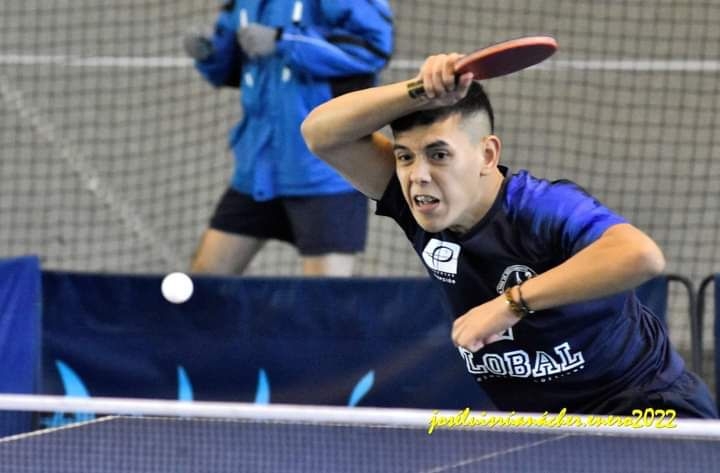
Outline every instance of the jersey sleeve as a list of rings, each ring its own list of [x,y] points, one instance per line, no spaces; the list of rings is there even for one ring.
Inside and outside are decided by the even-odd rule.
[[[517,216],[529,226],[532,237],[560,251],[566,258],[575,254],[598,239],[607,229],[614,225],[628,222],[625,218],[612,211],[578,185],[566,180],[553,182],[531,178],[526,175],[519,179],[525,181],[524,189],[515,191],[518,201]],[[513,195],[512,189],[507,195]]]

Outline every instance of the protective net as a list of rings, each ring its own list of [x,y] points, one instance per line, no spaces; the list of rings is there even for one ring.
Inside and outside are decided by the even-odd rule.
[[[46,268],[122,272],[158,272],[186,268],[212,208],[225,185],[233,163],[226,146],[226,133],[240,116],[237,90],[214,90],[201,79],[181,50],[181,36],[192,27],[211,27],[218,2],[144,0],[76,1],[4,0],[0,9],[0,154],[0,254],[40,254]],[[558,40],[561,49],[551,60],[530,70],[485,82],[496,110],[498,132],[504,143],[502,161],[513,169],[527,168],[540,177],[573,179],[653,236],[665,250],[669,270],[696,281],[719,268],[717,187],[720,171],[717,109],[720,101],[720,3],[707,0],[543,1],[512,0],[488,1],[395,0],[396,50],[382,80],[389,81],[411,78],[427,54],[452,51],[467,52],[496,42],[525,35],[550,34]],[[416,275],[424,273],[401,232],[389,219],[371,218],[369,241],[358,272],[362,275]],[[297,275],[301,271],[295,251],[285,244],[271,243],[252,263],[249,274]]]

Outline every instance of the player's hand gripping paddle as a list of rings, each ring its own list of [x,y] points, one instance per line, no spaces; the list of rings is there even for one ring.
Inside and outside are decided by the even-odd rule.
[[[539,63],[551,56],[558,49],[558,44],[554,38],[547,36],[531,36],[505,41],[474,52],[463,57],[457,61],[454,73],[458,76],[472,71],[474,80],[488,79],[516,72]],[[422,80],[409,83],[408,88],[408,93],[412,99],[423,96],[425,92]]]

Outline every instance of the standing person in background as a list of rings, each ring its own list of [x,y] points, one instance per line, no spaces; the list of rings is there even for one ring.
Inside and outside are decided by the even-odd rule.
[[[267,239],[283,240],[296,246],[302,258],[304,275],[313,276],[351,276],[355,255],[364,249],[367,231],[367,200],[329,166],[309,152],[300,132],[300,125],[311,109],[335,96],[374,85],[379,71],[385,66],[391,54],[393,38],[391,9],[385,0],[270,0],[264,1],[226,0],[218,16],[212,37],[195,34],[185,36],[184,47],[205,79],[216,87],[229,86],[240,88],[243,119],[230,131],[229,142],[235,157],[234,173],[203,235],[191,266],[192,273],[241,274]]]

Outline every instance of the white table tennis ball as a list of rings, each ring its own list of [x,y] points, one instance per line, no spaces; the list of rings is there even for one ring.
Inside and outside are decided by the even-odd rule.
[[[181,272],[174,272],[166,275],[162,281],[161,286],[161,291],[165,299],[170,302],[177,304],[184,303],[192,296],[194,288],[193,283],[189,276]]]

